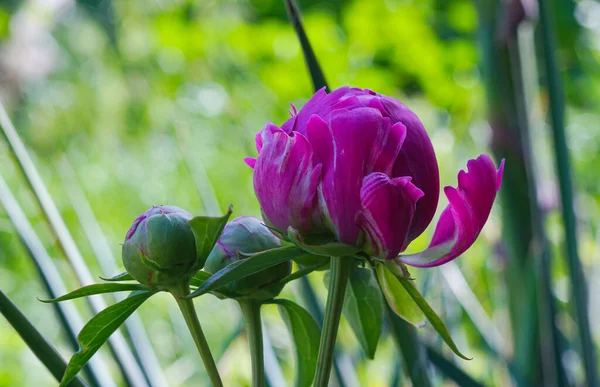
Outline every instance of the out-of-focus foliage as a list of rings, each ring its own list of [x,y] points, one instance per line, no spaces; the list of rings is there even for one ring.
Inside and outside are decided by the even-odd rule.
[[[116,0],[111,3],[112,19],[95,13],[73,0],[29,1],[0,1],[0,98],[9,111],[94,274],[111,276],[118,273],[101,273],[64,188],[59,161],[66,154],[117,258],[124,235],[135,216],[151,205],[172,204],[202,215],[206,209],[197,187],[205,172],[215,189],[223,212],[233,202],[236,215],[261,215],[252,190],[251,170],[242,163],[243,156],[255,154],[253,135],[269,121],[280,124],[288,117],[288,101],[301,106],[313,91],[295,34],[288,21],[282,0]],[[486,151],[490,138],[477,39],[478,20],[474,2],[463,0],[400,0],[300,1],[306,30],[332,89],[347,84],[373,89],[400,99],[419,114],[434,142],[443,184],[456,184],[456,171],[464,166],[466,160]],[[596,173],[600,155],[600,114],[596,108],[600,99],[600,75],[596,61],[600,58],[600,3],[590,0],[575,2],[555,1],[567,9],[560,13],[561,57],[569,86],[568,133],[576,169],[577,208],[580,222],[581,254],[590,285],[592,322],[600,318],[600,266],[592,259],[599,253],[597,220],[600,215],[600,182]],[[5,213],[0,207],[0,286],[67,357],[71,354],[51,308],[38,303],[35,297],[45,297],[36,274]],[[450,292],[439,270],[414,270],[413,275],[436,311],[444,318],[459,348],[475,359],[458,364],[479,380],[504,385],[510,381],[505,364],[489,353],[481,334]],[[510,329],[504,284],[499,211],[495,209],[479,241],[457,261],[479,302],[506,341],[506,354],[510,356]],[[195,385],[205,376],[184,325],[166,296],[156,296],[139,310],[167,376],[173,384]],[[555,295],[560,302],[559,326],[568,341],[573,337],[573,319],[565,312],[570,297],[560,242],[562,238],[550,155],[543,123],[533,128],[534,147],[544,185],[539,190],[550,217],[548,223],[556,264],[552,271]],[[0,385],[53,385],[53,380],[4,321],[0,319]],[[347,322],[341,324],[340,343],[354,361],[361,385],[388,385],[399,354],[385,331],[374,362],[366,362]],[[61,255],[4,144],[0,140],[0,173],[10,184],[73,290],[77,281]],[[235,316],[241,315],[234,303],[204,296],[196,304],[211,347],[218,349],[238,327]],[[250,363],[243,335],[226,350],[219,363],[225,385],[249,385]],[[293,355],[289,336],[278,314],[268,308],[264,314],[271,339],[288,380],[293,380]],[[582,369],[575,354],[562,359],[578,379]],[[448,354],[428,326],[420,336]],[[323,297],[322,273],[311,274],[311,282]],[[426,246],[430,231],[414,243],[414,250]],[[284,290],[284,297],[295,298],[294,283]],[[91,315],[82,302],[77,304],[88,319]],[[547,104],[544,98],[536,101],[537,107]]]

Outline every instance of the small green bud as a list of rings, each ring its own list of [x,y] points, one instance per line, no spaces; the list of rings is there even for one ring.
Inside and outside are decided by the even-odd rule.
[[[231,263],[244,258],[241,254],[252,254],[279,247],[281,246],[279,239],[273,235],[260,219],[254,217],[245,216],[234,219],[226,225],[222,233],[210,254],[203,269],[207,272],[213,274],[224,268]],[[284,262],[260,272],[239,280],[233,281],[218,289],[219,293],[231,298],[236,298],[264,300],[277,296],[285,285],[277,283],[291,273],[291,262]]]
[[[193,218],[189,212],[174,206],[157,206],[149,209],[137,218],[127,233],[122,249],[122,257],[125,268],[131,276],[141,283],[151,285],[174,285],[188,280],[195,274],[191,270],[195,265],[197,259],[196,244],[193,232],[187,221]]]

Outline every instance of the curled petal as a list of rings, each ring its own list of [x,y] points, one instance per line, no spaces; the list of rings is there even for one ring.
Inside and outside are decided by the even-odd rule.
[[[301,231],[314,231],[319,225],[321,216],[318,211],[317,188],[321,175],[321,165],[316,165],[313,161],[313,150],[307,139],[299,133],[293,133],[289,135],[271,123],[261,133],[262,142],[263,146],[254,166],[254,188],[262,210],[270,223],[277,229],[284,232],[291,226]]]
[[[406,248],[406,238],[414,215],[416,202],[423,196],[423,192],[411,183],[411,177],[402,177],[391,179],[383,173],[378,172],[370,174],[364,178],[360,193],[361,203],[362,208],[358,215],[358,225],[364,233],[365,241],[365,251],[371,255],[386,259],[391,259]]]
[[[458,175],[458,188],[450,187],[445,187],[444,191],[449,200],[449,204],[443,212],[441,216],[428,249],[420,253],[398,256],[398,260],[409,265],[419,267],[432,267],[441,265],[458,257],[464,252],[475,242],[487,220],[501,183],[504,165],[504,160],[500,163],[500,167],[496,170],[493,162],[488,155],[482,155],[477,158],[468,162],[468,172],[460,171]]]

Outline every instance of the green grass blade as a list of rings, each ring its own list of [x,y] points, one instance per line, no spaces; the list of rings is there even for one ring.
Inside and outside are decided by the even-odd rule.
[[[0,312],[13,327],[36,356],[52,374],[58,382],[60,381],[67,367],[66,362],[55,349],[33,325],[11,300],[0,290]],[[71,387],[82,387],[86,385],[81,378],[75,377],[69,385]]]
[[[299,40],[304,56],[306,64],[310,74],[315,91],[325,87],[328,91],[328,86],[324,74],[311,46],[307,35],[302,24],[301,15],[295,0],[284,0],[287,8],[289,18]]]
[[[418,386],[427,387],[432,385],[428,375],[428,368],[429,364],[424,347],[420,342],[416,330],[413,326],[396,315],[386,303],[385,307],[387,312],[387,317],[392,335],[402,355],[404,365],[403,369],[408,376],[414,386]]]
[[[95,282],[74,240],[35,166],[26,148],[17,131],[10,120],[3,106],[0,102],[0,124],[1,130],[17,163],[37,201],[43,213],[59,243],[60,247],[66,256],[78,279],[81,286],[91,285]],[[119,331],[109,339],[109,346],[122,373],[126,380],[131,384],[143,386],[146,382],[143,374],[124,338]],[[87,298],[88,302],[94,313],[98,313],[107,306],[102,296]]]
[[[196,187],[204,209],[204,214],[207,216],[218,217],[222,214],[217,196],[214,188],[203,165],[198,153],[191,149],[191,144],[195,143],[191,139],[189,128],[185,128],[181,125],[177,125],[175,131],[183,161]]]
[[[456,262],[450,262],[439,268],[449,288],[470,318],[473,322],[476,328],[492,350],[497,354],[505,355],[509,352],[505,347],[505,341],[497,328],[489,317],[466,280]]]
[[[66,288],[53,261],[47,252],[42,242],[36,233],[21,207],[0,175],[0,203],[6,211],[37,270],[49,296],[54,298],[66,292]],[[72,346],[75,351],[78,346],[76,337],[83,324],[83,320],[73,304],[54,304],[53,306]],[[109,386],[113,384],[109,377],[109,368],[101,357],[95,357],[88,365],[85,370],[88,381],[94,386]]]
[[[89,203],[78,179],[75,171],[66,154],[57,165],[64,189],[67,194],[88,241],[104,274],[108,275],[112,273],[118,272],[117,261]],[[134,354],[149,384],[153,386],[164,386],[168,384],[149,337],[140,317],[135,312],[125,323],[125,331],[130,340]],[[134,279],[126,272],[111,278],[100,278],[106,281],[134,281]],[[121,301],[126,297],[121,294],[113,294],[114,301]]]
[[[503,205],[503,245],[506,249],[506,266],[505,275],[513,337],[513,361],[509,366],[512,375],[519,385],[566,384],[565,370],[561,361],[562,353],[559,343],[553,295],[548,274],[551,263],[551,256],[544,226],[544,219],[537,199],[537,194],[534,161],[529,138],[532,102],[537,96],[532,91],[538,78],[535,69],[535,50],[532,37],[523,40],[523,33],[532,28],[526,23],[514,23],[511,30],[501,32],[502,39],[497,39],[503,24],[497,22],[497,14],[510,11],[511,4],[494,0],[477,2],[480,16],[479,33],[483,55],[483,72],[486,82],[489,120],[493,133],[492,148],[498,159],[505,158],[504,188],[499,192]]]
[[[543,58],[549,95],[551,124],[554,145],[555,157],[559,186],[566,246],[567,267],[568,266],[579,339],[585,371],[587,385],[594,386],[599,385],[598,372],[598,366],[593,339],[590,329],[587,287],[582,265],[579,257],[577,235],[577,227],[575,214],[571,163],[567,140],[565,133],[564,100],[561,77],[556,56],[556,49],[552,2],[545,0],[539,0],[541,36],[544,53]]]
[[[437,351],[427,345],[426,350],[427,356],[433,365],[447,378],[455,382],[457,386],[466,387],[482,387],[485,385],[477,381]]]

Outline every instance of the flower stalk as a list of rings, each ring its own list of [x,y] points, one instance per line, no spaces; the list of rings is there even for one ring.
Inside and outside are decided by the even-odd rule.
[[[314,386],[319,387],[325,387],[328,385],[334,357],[334,349],[344,301],[344,297],[353,260],[349,257],[331,257],[331,277],[329,285],[325,316],[321,337],[317,362],[317,368],[314,381]]]
[[[239,302],[246,324],[247,333],[251,356],[252,370],[252,383],[253,387],[262,387],[266,386],[265,370],[264,365],[263,346],[262,327],[260,313],[261,302],[254,300],[247,300]]]
[[[217,367],[198,319],[192,299],[188,299],[182,298],[190,293],[189,288],[189,284],[181,284],[168,289],[174,297],[178,305],[187,325],[202,359],[211,382],[212,386],[219,387],[223,386]]]

